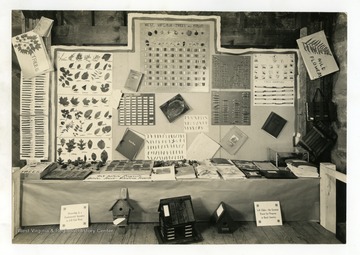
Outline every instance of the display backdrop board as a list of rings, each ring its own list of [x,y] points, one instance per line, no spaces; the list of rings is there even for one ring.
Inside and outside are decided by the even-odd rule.
[[[267,149],[275,146],[292,147],[293,136],[295,132],[295,109],[296,101],[298,52],[294,50],[265,50],[259,49],[237,50],[224,49],[220,47],[220,18],[215,16],[190,16],[129,14],[129,45],[125,47],[100,47],[52,46],[52,58],[57,69],[52,78],[52,89],[51,138],[51,154],[57,160],[60,147],[65,158],[74,158],[78,152],[88,157],[95,153],[98,159],[102,151],[106,150],[110,159],[125,159],[123,155],[115,150],[126,129],[130,128],[144,135],[151,134],[183,133],[186,138],[186,148],[190,146],[201,131],[217,143],[236,125],[248,138],[246,142],[233,156],[221,147],[214,156],[234,159],[267,160]],[[272,111],[288,121],[277,138],[271,136],[261,128]],[[208,120],[208,127],[199,129],[199,132],[188,132],[188,121],[193,115],[195,120],[199,115]],[[137,92],[127,89],[126,84],[131,70],[143,73]],[[123,96],[120,110],[110,106],[111,92],[122,90]],[[172,100],[168,106],[167,111],[177,117],[171,123],[159,107],[179,94],[182,100]],[[254,104],[254,90],[258,95],[272,94],[270,103]],[[254,70],[264,72],[265,79],[261,82],[254,82]],[[74,121],[78,126],[77,133],[63,131]],[[145,159],[145,148],[150,148],[146,144],[137,155],[137,159]],[[73,115],[71,121],[62,115],[65,108]],[[287,69],[272,65],[273,61],[279,61]],[[75,72],[69,81],[67,70],[72,68]],[[266,87],[263,94],[258,88],[259,84]],[[277,104],[283,100],[286,94],[286,104]],[[69,153],[67,143],[74,149]],[[63,135],[66,143],[61,147],[62,142]],[[79,119],[74,115],[81,111]],[[66,56],[67,60],[61,60],[61,56]],[[125,112],[131,108],[130,116]],[[228,66],[233,72],[226,72]],[[262,66],[261,59],[267,60]],[[272,68],[277,70],[272,74]],[[88,110],[92,110],[90,116]],[[256,59],[256,70],[254,65]]]

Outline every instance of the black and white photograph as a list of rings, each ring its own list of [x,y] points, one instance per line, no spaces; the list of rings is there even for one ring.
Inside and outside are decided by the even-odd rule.
[[[7,54],[1,71],[2,107],[1,139],[9,143],[1,146],[2,168],[1,193],[6,214],[1,219],[1,237],[11,254],[79,253],[120,252],[155,254],[175,251],[180,253],[278,254],[313,252],[320,254],[355,254],[360,248],[357,242],[358,204],[356,198],[356,154],[359,135],[356,131],[359,89],[357,83],[360,68],[355,56],[360,41],[353,35],[356,28],[356,4],[346,0],[343,6],[326,5],[325,0],[311,8],[311,0],[301,3],[270,6],[270,2],[245,7],[235,1],[208,6],[167,3],[163,1],[115,4],[109,1],[109,7],[65,1],[58,6],[36,1],[33,5],[20,2],[6,3],[6,15],[1,26],[6,42],[2,47]],[[244,170],[244,164],[255,168]],[[186,177],[181,177],[186,167]]]

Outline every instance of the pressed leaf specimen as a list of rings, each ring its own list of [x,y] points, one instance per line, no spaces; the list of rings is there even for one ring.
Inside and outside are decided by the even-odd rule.
[[[97,98],[92,98],[92,103],[95,104],[100,100],[95,99]]]
[[[108,159],[108,152],[107,154],[106,150],[103,150],[100,156],[102,162],[105,163],[106,163],[106,162]]]
[[[84,150],[86,145],[84,141],[81,139],[80,139],[78,143],[77,142],[78,147],[80,150]]]
[[[93,125],[93,123],[91,123],[87,126],[86,131],[86,132],[90,130]]]
[[[64,106],[65,106],[65,107],[69,105],[69,102],[67,97],[60,97],[59,99],[59,103]]]
[[[111,126],[106,126],[102,128],[103,133],[107,133],[111,131]]]
[[[65,145],[66,140],[63,138],[61,138],[60,143],[62,147]]]
[[[57,153],[58,151],[58,156],[60,156],[63,150],[60,148],[58,148]]]
[[[87,80],[89,76],[89,74],[90,73],[86,72],[82,74],[81,79],[83,80]]]
[[[59,82],[61,83],[62,87],[67,87],[69,86],[71,81],[73,81],[73,79],[71,77],[72,75],[69,70],[67,70],[63,67],[62,67],[59,69],[61,73],[59,76]]]
[[[78,98],[72,97],[73,98],[69,101],[75,106],[77,106],[79,103]]]
[[[90,109],[88,110],[84,113],[84,117],[87,119],[90,119],[91,118],[91,114],[93,111],[94,110]]]
[[[94,116],[95,119],[98,119],[100,117],[101,113],[101,111],[98,111]]]
[[[105,142],[103,140],[99,140],[101,141],[98,141],[97,145],[99,149],[104,149],[105,147]]]
[[[92,140],[89,140],[88,143],[88,148],[91,149],[93,144]]]
[[[110,58],[111,56],[112,55],[107,53],[103,55],[102,59],[105,59],[103,60],[108,61]]]
[[[74,148],[75,149],[76,148],[74,139],[70,139],[66,144],[67,148],[66,146],[66,150],[69,152],[72,152]]]
[[[102,84],[100,88],[102,92],[106,92],[109,91],[109,85],[107,82],[106,84]]]
[[[82,100],[84,105],[89,105],[90,101],[89,99],[85,98]]]
[[[92,85],[91,88],[92,91],[96,91],[97,90],[97,86],[96,85]]]

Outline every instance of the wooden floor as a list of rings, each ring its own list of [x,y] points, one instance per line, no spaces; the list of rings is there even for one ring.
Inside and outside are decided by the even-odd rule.
[[[233,234],[221,234],[217,233],[216,228],[208,223],[197,223],[197,228],[204,240],[195,244],[341,244],[341,242],[335,238],[335,235],[325,229],[319,224],[315,222],[288,222],[280,226],[256,227],[255,222],[237,222],[238,228]],[[154,229],[158,224],[152,223],[145,223],[141,224],[130,224],[126,231],[111,224],[91,224],[88,229],[83,229],[60,231],[58,225],[27,227],[22,228],[18,233],[13,240],[13,244],[158,244]]]

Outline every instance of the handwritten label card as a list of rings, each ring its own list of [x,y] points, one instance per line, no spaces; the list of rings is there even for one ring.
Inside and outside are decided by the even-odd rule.
[[[311,80],[319,78],[331,73],[338,71],[339,69],[332,53],[325,35],[324,31],[320,31],[310,35],[296,40],[302,57]]]
[[[185,115],[184,122],[184,132],[190,133],[195,132],[209,132],[209,119],[207,115]]]
[[[89,225],[88,218],[88,204],[74,204],[72,205],[65,205],[61,206],[60,221],[60,230],[76,229],[83,228],[87,228]]]
[[[281,215],[280,202],[278,201],[268,201],[264,202],[254,202],[256,221],[257,226],[271,226],[282,225],[282,219]]]
[[[146,135],[145,152],[145,159],[150,160],[181,160],[186,158],[186,137],[185,133],[150,133]]]

